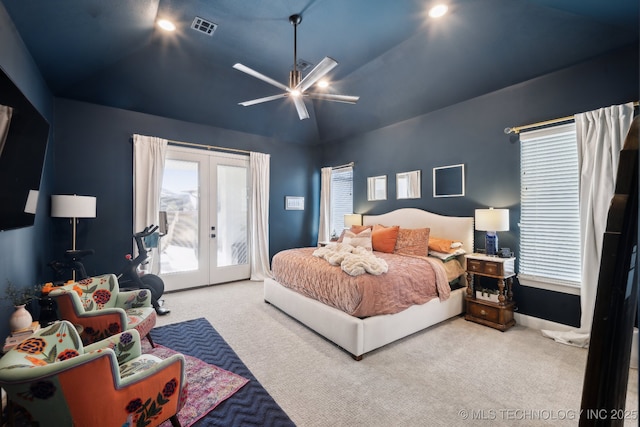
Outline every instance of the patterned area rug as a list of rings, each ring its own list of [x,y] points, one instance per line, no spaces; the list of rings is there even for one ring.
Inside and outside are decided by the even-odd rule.
[[[233,350],[205,318],[201,318],[193,320],[155,328],[150,332],[155,343],[168,347],[183,354],[195,357],[206,363],[211,364],[249,380],[245,385],[201,418],[195,425],[199,427],[212,426],[223,426],[227,427],[240,426],[261,426],[294,427],[295,425],[254,376]]]
[[[241,376],[204,362],[193,356],[185,355],[185,372],[188,385],[186,402],[178,414],[178,418],[182,427],[188,427],[192,425],[225,400],[235,393],[249,381]],[[178,352],[169,348],[156,344],[156,348],[152,348],[147,340],[143,340],[143,352],[154,355],[163,360]],[[171,427],[170,421],[165,421],[160,427]]]

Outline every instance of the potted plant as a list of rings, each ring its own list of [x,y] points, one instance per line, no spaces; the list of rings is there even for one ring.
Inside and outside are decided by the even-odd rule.
[[[12,332],[29,327],[32,323],[33,319],[31,314],[25,308],[28,303],[39,295],[39,287],[19,288],[15,286],[12,282],[8,281],[5,290],[5,295],[1,298],[7,301],[15,307],[15,310],[12,314],[9,320],[10,328]]]
[[[499,291],[494,289],[492,289],[482,288],[481,290],[477,290],[475,291],[476,295],[476,298],[479,299],[497,303],[499,302]]]

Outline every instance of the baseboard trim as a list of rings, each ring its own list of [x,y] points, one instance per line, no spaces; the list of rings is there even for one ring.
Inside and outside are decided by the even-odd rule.
[[[548,330],[565,331],[578,329],[578,328],[563,324],[531,316],[518,313],[514,313],[514,317],[517,324],[533,329],[541,330],[543,329]]]

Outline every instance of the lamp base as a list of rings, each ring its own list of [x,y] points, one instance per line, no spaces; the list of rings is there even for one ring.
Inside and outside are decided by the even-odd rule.
[[[496,232],[487,231],[485,239],[485,251],[486,255],[490,255],[493,256],[497,255],[498,251],[498,237]]]

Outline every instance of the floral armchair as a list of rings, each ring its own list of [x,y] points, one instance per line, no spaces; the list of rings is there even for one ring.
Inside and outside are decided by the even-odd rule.
[[[116,276],[112,274],[106,274],[85,279],[55,288],[48,295],[56,301],[60,318],[69,321],[73,324],[82,326],[80,335],[83,343],[86,345],[127,330],[134,329],[138,331],[141,337],[147,337],[153,347],[154,344],[149,333],[156,323],[156,314],[151,303],[151,292],[145,289],[130,291],[120,291]]]
[[[156,426],[169,419],[174,426],[180,426],[177,415],[186,398],[184,356],[178,353],[164,360],[149,354],[141,354],[140,336],[136,330],[127,331],[84,347],[74,326],[66,321],[61,321],[39,331],[6,353],[0,360],[0,386],[6,390],[13,408],[17,405],[23,408],[31,421],[43,427],[72,426],[131,426],[135,425]]]

